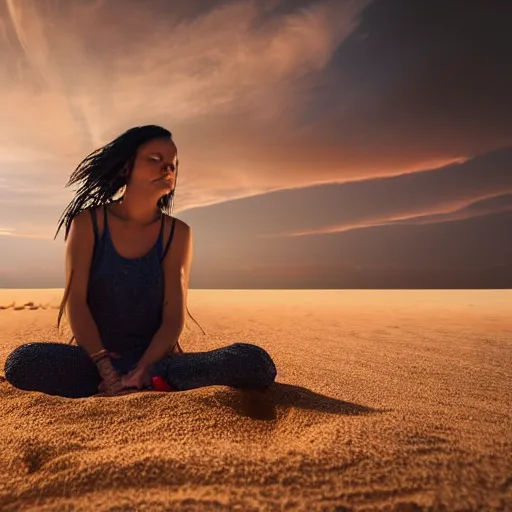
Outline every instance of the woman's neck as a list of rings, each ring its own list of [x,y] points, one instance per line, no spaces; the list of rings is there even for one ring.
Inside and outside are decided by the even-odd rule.
[[[110,213],[120,220],[126,222],[142,225],[148,225],[152,224],[161,218],[162,213],[156,205],[152,211],[136,209],[125,204],[121,201],[117,201],[109,205],[108,209]]]

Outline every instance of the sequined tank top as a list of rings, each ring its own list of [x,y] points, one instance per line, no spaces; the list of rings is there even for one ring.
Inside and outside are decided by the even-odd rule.
[[[164,295],[164,278],[161,264],[169,248],[173,238],[176,220],[173,218],[170,236],[165,248],[163,249],[163,237],[164,217],[162,213],[160,230],[157,242],[146,255],[136,258],[125,258],[118,253],[113,244],[110,233],[106,208],[103,207],[104,223],[103,236],[99,237],[95,208],[90,209],[94,229],[95,243],[89,278],[87,298],[89,308],[98,328],[103,345],[108,350],[123,355],[141,355],[147,347],[161,324]]]

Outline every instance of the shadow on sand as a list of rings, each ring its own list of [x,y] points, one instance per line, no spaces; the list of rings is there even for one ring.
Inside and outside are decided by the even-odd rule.
[[[361,415],[387,412],[391,409],[376,409],[341,400],[317,393],[301,386],[286,384],[276,382],[264,390],[233,388],[217,391],[212,398],[217,404],[229,407],[235,410],[238,414],[260,420],[277,420],[277,408],[299,408],[317,411],[337,415]]]
[[[286,384],[275,382],[269,388],[262,390],[227,387],[217,390],[211,397],[201,399],[206,405],[223,406],[231,408],[240,415],[259,420],[277,420],[277,407],[287,410],[293,408],[305,409],[337,415],[346,415],[353,416],[387,412],[392,409],[377,409],[341,400],[317,393],[301,386]],[[0,376],[0,383],[7,382],[4,376]]]

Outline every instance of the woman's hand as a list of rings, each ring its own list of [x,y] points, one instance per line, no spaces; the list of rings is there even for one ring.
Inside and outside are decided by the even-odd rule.
[[[121,376],[121,383],[123,388],[135,388],[140,389],[152,386],[152,378],[147,368],[140,367],[136,367],[125,375]]]
[[[121,376],[114,368],[109,358],[104,358],[96,363],[99,372],[103,380],[98,387],[99,392],[96,396],[115,396],[123,394],[127,394],[133,392],[132,390],[125,390],[121,380]]]
[[[128,394],[133,393],[139,391],[136,389],[124,389],[121,380],[120,375],[117,379],[108,381],[103,380],[99,385],[98,388],[99,393],[93,396],[116,396]]]
[[[109,387],[108,393],[107,388],[105,380],[102,380],[98,386],[99,393],[94,396],[115,396],[119,394],[126,394],[131,392],[135,392],[138,390],[129,390],[123,389],[121,382],[121,376],[119,376],[118,381]]]

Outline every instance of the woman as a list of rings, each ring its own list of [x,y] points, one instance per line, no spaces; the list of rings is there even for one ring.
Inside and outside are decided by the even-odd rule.
[[[183,353],[178,341],[186,319],[188,285],[192,259],[192,230],[186,223],[171,215],[178,174],[178,154],[170,132],[161,127],[149,125],[131,129],[84,159],[71,176],[67,185],[83,183],[61,217],[56,235],[65,222],[66,228],[66,287],[58,318],[58,327],[65,309],[77,345],[39,342],[21,345],[8,355],[5,365],[5,378],[17,388],[74,398],[96,395],[100,391],[108,397],[151,388],[154,378],[160,378],[174,391],[213,385],[253,388],[266,388],[275,380],[276,368],[269,354],[254,344],[236,343],[207,352]]]

